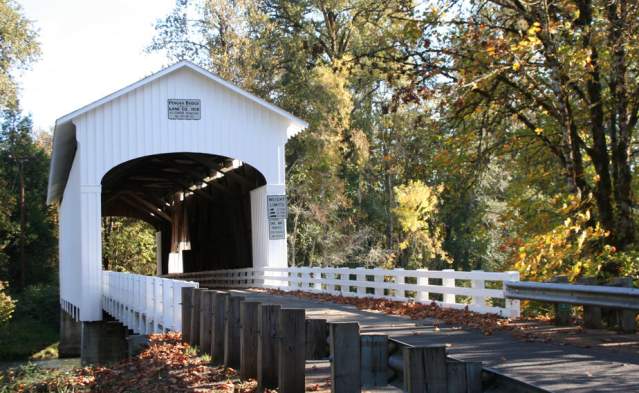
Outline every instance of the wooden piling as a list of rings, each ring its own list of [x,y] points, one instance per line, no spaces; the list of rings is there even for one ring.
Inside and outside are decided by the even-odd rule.
[[[388,382],[389,371],[388,366],[388,336],[379,334],[371,334],[369,335],[362,335],[360,339],[361,345],[361,380],[362,386],[367,387],[386,386]]]
[[[240,302],[244,300],[244,297],[231,295],[226,298],[225,316],[225,334],[224,357],[224,365],[231,368],[238,369],[240,366],[240,330],[241,326],[240,321]]]
[[[361,381],[359,324],[356,322],[336,322],[329,324],[331,363],[331,391],[334,393],[343,393],[360,392]]]
[[[472,362],[448,361],[446,365],[447,369],[447,393],[481,393],[482,391],[481,373],[482,369],[482,362]]]
[[[297,393],[305,391],[305,309],[281,309],[279,314],[278,329],[280,337],[279,343],[278,358],[279,363],[278,378],[279,383],[278,392],[283,393]]]
[[[240,320],[241,328],[240,351],[240,375],[241,379],[246,380],[250,378],[257,378],[258,327],[258,321],[257,317],[259,302],[249,301],[242,301],[240,305]]]
[[[278,329],[280,306],[271,304],[262,304],[258,306],[258,366],[257,373],[258,391],[262,392],[266,389],[273,389],[278,387],[278,373],[279,367],[278,354],[279,350],[278,343]]]
[[[329,354],[329,350],[327,341],[328,335],[328,325],[326,319],[306,319],[306,360],[317,360],[326,359]]]
[[[204,290],[198,288],[193,291],[192,296],[192,310],[191,315],[190,338],[189,342],[191,346],[199,346],[200,320],[200,303],[201,297],[200,293]]]
[[[431,346],[407,347],[403,347],[404,387],[409,393],[421,392],[420,393],[447,393],[447,378],[446,349],[445,345],[429,345]]]
[[[224,360],[225,336],[226,302],[229,295],[227,292],[219,291],[215,291],[212,300],[212,314],[211,329],[212,335],[210,352],[213,364],[218,365],[223,364]]]
[[[195,288],[189,287],[181,287],[181,296],[182,302],[181,306],[182,324],[182,340],[187,343],[190,342],[190,337],[192,305],[192,300],[193,292]]]
[[[212,301],[213,291],[208,290],[200,291],[200,331],[199,335],[200,339],[200,350],[204,353],[210,354],[211,346],[211,333],[212,311]]]

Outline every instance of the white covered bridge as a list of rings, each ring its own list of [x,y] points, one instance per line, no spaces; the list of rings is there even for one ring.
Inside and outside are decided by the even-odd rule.
[[[180,287],[199,285],[184,279],[202,282],[208,286],[266,286],[352,294],[358,296],[414,297],[423,301],[437,300],[444,305],[461,308],[460,295],[472,300],[471,308],[513,316],[518,313],[518,303],[503,301],[502,289],[485,289],[484,281],[517,280],[517,273],[488,273],[345,269],[295,269],[287,267],[286,223],[285,146],[287,140],[307,127],[306,122],[189,62],[180,62],[58,119],[55,128],[47,202],[59,205],[60,303],[63,311],[61,352],[73,352],[78,345],[81,328],[83,350],[92,346],[92,329],[100,331],[104,310],[135,331],[180,330]],[[165,278],[108,272],[103,268],[101,222],[103,216],[123,216],[145,220],[156,229],[157,275]],[[502,298],[501,304],[486,303],[489,298]],[[456,285],[456,280],[466,280],[473,285]]]

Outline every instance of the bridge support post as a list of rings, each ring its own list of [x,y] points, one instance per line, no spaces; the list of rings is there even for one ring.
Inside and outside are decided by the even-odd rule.
[[[278,331],[280,335],[278,356],[279,364],[279,383],[278,392],[283,393],[296,393],[305,391],[305,309],[281,309],[279,316]]]
[[[361,380],[361,367],[359,325],[357,322],[336,322],[329,324],[330,338],[331,368],[331,391],[334,393],[351,393],[360,392]]]
[[[60,312],[60,327],[59,356],[61,358],[69,358],[81,356],[81,322],[77,321],[67,312],[61,309]]]
[[[269,389],[277,388],[278,384],[278,349],[277,344],[279,315],[281,306],[272,304],[263,304],[258,306],[258,367],[257,371],[258,391],[261,392],[268,388]]]
[[[93,365],[101,365],[116,362],[127,357],[128,351],[128,347],[126,339],[127,330],[121,323],[113,321],[95,321],[93,322],[82,322],[81,343],[81,362],[82,366]]]

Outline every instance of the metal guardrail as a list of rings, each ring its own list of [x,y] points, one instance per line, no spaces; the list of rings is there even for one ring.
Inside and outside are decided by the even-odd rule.
[[[504,282],[504,297],[508,299],[527,300],[533,300],[552,303],[564,303],[576,305],[583,305],[596,306],[620,309],[635,310],[639,311],[639,289],[619,287],[567,284],[528,282],[513,282]]]

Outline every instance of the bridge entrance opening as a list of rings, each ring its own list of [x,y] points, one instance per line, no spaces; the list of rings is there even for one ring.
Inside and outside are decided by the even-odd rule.
[[[251,165],[240,160],[219,155],[196,153],[169,153],[142,157],[122,163],[106,173],[102,180],[101,204],[103,217],[112,216],[129,217],[144,220],[156,229],[157,274],[182,273],[220,269],[253,267],[251,204],[250,192],[266,184],[265,176]]]

